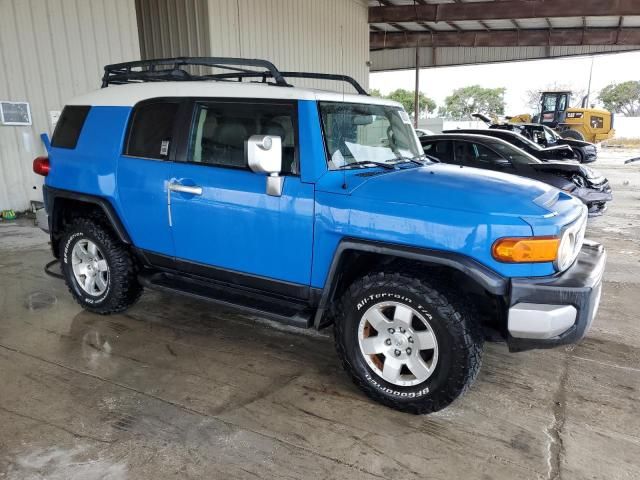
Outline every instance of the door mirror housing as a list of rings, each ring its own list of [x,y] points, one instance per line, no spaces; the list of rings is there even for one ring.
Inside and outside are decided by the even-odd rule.
[[[267,173],[266,186],[266,194],[274,196],[281,196],[284,178],[280,174],[282,167],[282,140],[280,136],[264,135],[253,135],[247,141],[246,147],[248,164],[250,169],[255,173]]]

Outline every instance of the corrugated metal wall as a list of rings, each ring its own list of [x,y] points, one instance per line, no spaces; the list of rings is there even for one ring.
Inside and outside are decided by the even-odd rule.
[[[440,47],[436,48],[426,47],[420,49],[420,63],[421,67],[447,66],[534,59],[539,59],[633,50],[638,50],[640,47],[608,45],[603,46],[578,46],[556,47],[524,46],[520,47]],[[393,49],[373,51],[370,55],[372,64],[371,71],[383,71],[415,68],[415,49],[410,47],[405,49]]]
[[[40,200],[42,179],[32,173],[31,164],[34,157],[44,152],[39,137],[42,132],[51,133],[49,112],[61,109],[67,99],[99,87],[104,64],[140,58],[134,3],[130,0],[0,0],[0,100],[26,101],[30,103],[33,120],[33,126],[0,126],[0,209],[22,210],[28,208],[30,200]]]
[[[281,70],[310,71],[326,73],[345,73],[353,77],[367,89],[369,69],[366,63],[369,57],[369,44],[368,13],[366,1],[356,0],[209,0],[209,19],[211,43],[211,54],[215,56],[234,56],[269,59]],[[332,82],[309,82],[298,80],[292,82],[299,86],[313,86],[341,91],[343,85]],[[348,85],[345,90],[349,94],[351,90]]]
[[[210,56],[210,48],[207,0],[135,0],[141,55],[142,59],[162,58],[184,56]]]

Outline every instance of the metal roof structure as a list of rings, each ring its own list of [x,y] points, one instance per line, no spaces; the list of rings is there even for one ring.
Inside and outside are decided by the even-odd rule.
[[[368,0],[371,60],[371,71],[416,68],[416,57],[420,67],[443,66],[545,58],[636,50],[640,50],[640,0]]]

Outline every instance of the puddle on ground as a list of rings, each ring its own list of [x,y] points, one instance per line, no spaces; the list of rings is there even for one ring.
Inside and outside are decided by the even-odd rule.
[[[25,302],[25,306],[28,310],[32,311],[45,309],[50,307],[54,305],[57,301],[57,297],[53,294],[48,292],[37,291],[29,294]]]

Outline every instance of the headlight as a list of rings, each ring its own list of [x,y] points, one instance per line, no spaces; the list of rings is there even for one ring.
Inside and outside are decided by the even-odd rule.
[[[586,182],[584,178],[582,176],[578,175],[573,175],[571,179],[573,183],[579,187],[584,187],[586,186]]]
[[[554,263],[557,271],[561,272],[568,268],[576,259],[582,247],[586,228],[587,209],[583,205],[583,213],[579,219],[564,228],[559,244],[557,258]]]
[[[562,271],[570,265],[575,247],[575,237],[573,233],[567,233],[562,237],[558,251],[556,262],[556,267],[558,271]]]

